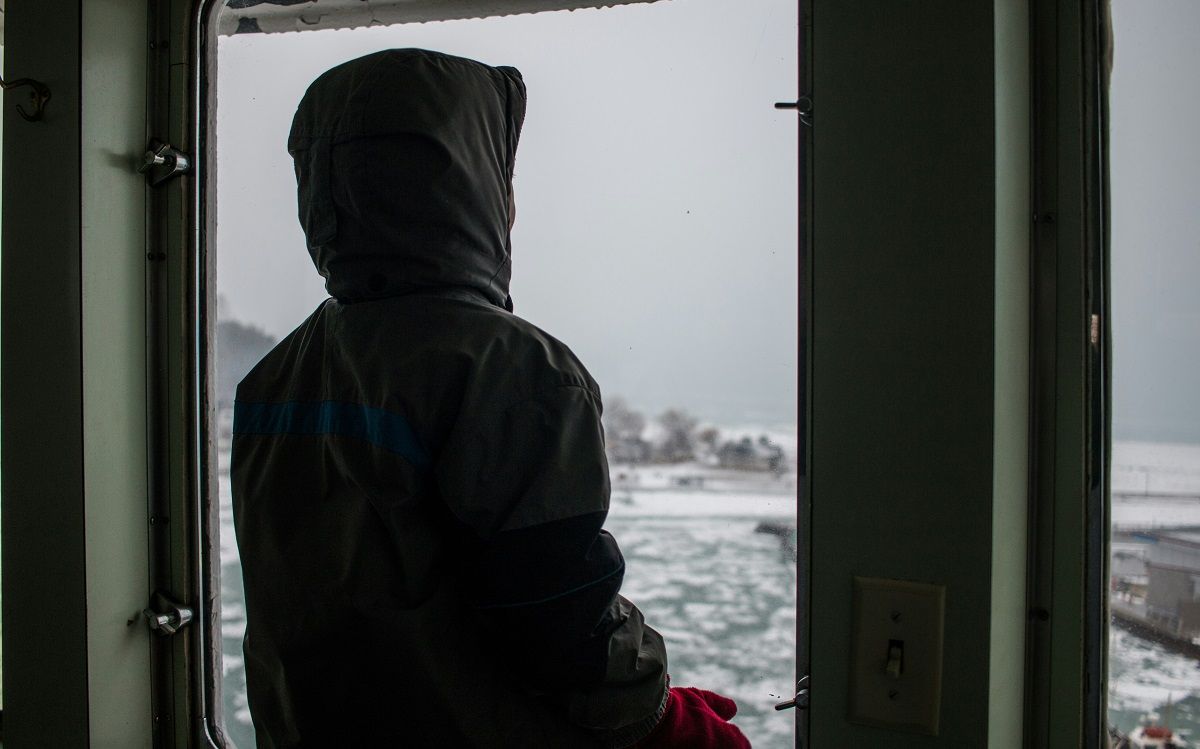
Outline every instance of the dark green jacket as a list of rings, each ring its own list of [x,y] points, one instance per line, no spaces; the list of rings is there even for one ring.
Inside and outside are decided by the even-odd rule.
[[[247,601],[246,666],[251,710],[260,746],[575,747],[628,745],[655,726],[666,700],[666,656],[661,638],[619,591],[625,566],[616,542],[602,529],[610,497],[598,386],[566,346],[509,312],[509,185],[524,109],[524,87],[517,71],[419,50],[391,50],[342,64],[314,81],[297,110],[289,145],[297,167],[301,224],[332,297],[263,359],[238,386],[232,464],[233,502]]]

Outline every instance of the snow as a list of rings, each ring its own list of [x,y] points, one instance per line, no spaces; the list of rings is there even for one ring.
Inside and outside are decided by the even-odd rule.
[[[653,464],[636,466],[616,463],[610,467],[614,504],[623,500],[630,491],[644,492],[666,490],[685,493],[690,489],[696,489],[692,496],[708,496],[719,493],[735,494],[740,497],[751,495],[757,496],[776,495],[789,497],[793,506],[797,486],[795,473],[790,471],[777,475],[769,472],[725,469],[696,462],[673,464]]]
[[[1114,495],[1128,494],[1145,496],[1164,495],[1182,495],[1200,498],[1200,445],[1186,445],[1140,442],[1114,442],[1112,447],[1111,466],[1111,489]]]
[[[790,520],[794,525],[796,513],[796,500],[794,496],[781,494],[724,494],[701,490],[691,491],[648,491],[639,489],[635,491],[616,492],[610,510],[610,519],[637,517],[750,517],[767,519]]]
[[[1143,499],[1114,497],[1111,506],[1111,519],[1115,530],[1146,530],[1176,527],[1200,526],[1200,498],[1182,499],[1161,498]]]
[[[1183,445],[1137,442],[1118,442],[1113,444],[1110,483],[1112,493],[1111,512],[1114,529],[1145,530],[1175,527],[1200,526],[1200,445]]]

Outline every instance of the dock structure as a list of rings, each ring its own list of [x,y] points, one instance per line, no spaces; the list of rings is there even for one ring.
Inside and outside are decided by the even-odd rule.
[[[1200,529],[1189,525],[1165,529],[1141,530],[1127,526],[1123,531],[1114,528],[1110,592],[1110,612],[1114,623],[1190,657],[1200,659]]]

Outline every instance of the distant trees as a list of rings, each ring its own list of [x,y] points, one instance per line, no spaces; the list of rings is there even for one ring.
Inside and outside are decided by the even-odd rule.
[[[271,350],[276,343],[275,339],[257,327],[233,320],[222,320],[217,323],[215,341],[216,397],[219,407],[229,407],[233,405],[237,384],[262,357]]]
[[[698,422],[694,417],[679,409],[669,409],[659,416],[658,421],[663,433],[662,439],[656,446],[655,454],[659,462],[674,463],[689,461],[695,458],[695,430]]]
[[[636,464],[646,462],[650,456],[650,444],[642,437],[646,427],[645,417],[633,409],[622,397],[615,397],[605,405],[603,417],[607,451],[611,462]]]
[[[715,454],[719,446],[720,434],[719,430],[713,426],[703,427],[696,435],[696,438],[699,448],[707,454]]]
[[[606,404],[603,420],[609,461],[615,464],[674,464],[694,461],[727,469],[783,473],[788,469],[784,449],[765,435],[726,437],[715,426],[703,425],[684,409],[670,408],[650,422],[623,398],[615,397]]]
[[[646,425],[645,416],[631,408],[625,399],[618,397],[613,398],[605,407],[603,421],[606,434],[609,438],[619,440],[640,439]]]

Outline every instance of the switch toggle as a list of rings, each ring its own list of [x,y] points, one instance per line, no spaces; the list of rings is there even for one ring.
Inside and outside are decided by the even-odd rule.
[[[888,652],[885,670],[888,676],[894,679],[899,679],[903,672],[903,640],[889,640],[888,647]]]
[[[937,735],[939,730],[945,586],[897,580],[855,577],[853,581],[853,629],[851,641],[849,720],[873,726]]]

